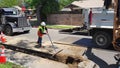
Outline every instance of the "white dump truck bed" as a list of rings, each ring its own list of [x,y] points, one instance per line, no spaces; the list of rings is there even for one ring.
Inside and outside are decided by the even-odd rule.
[[[105,11],[101,10],[92,10],[92,20],[91,25],[88,21],[89,19],[89,15],[89,11],[87,11],[88,13],[85,14],[88,14],[88,15],[84,17],[88,17],[88,18],[85,18],[85,22],[86,21],[89,23],[86,23],[88,27],[88,29],[95,28],[104,28],[113,29],[114,15],[114,10],[103,10]]]

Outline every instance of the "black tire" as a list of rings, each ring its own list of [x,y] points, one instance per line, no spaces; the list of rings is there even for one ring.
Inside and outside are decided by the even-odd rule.
[[[25,31],[23,32],[25,33],[29,33],[31,31],[29,30]]]
[[[112,36],[105,32],[101,31],[98,32],[93,35],[93,41],[99,46],[97,47],[104,48],[108,48],[112,41],[111,36],[112,38]]]
[[[10,25],[6,25],[4,28],[4,34],[9,36],[13,35],[12,27]]]

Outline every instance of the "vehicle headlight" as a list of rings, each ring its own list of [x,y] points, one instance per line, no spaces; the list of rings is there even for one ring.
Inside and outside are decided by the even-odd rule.
[[[18,26],[17,22],[15,20],[14,25],[14,27]]]
[[[14,23],[17,24],[16,20]]]

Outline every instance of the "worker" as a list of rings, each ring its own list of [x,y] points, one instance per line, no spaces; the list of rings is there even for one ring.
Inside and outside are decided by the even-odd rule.
[[[40,48],[38,47],[43,47],[42,44],[42,37],[44,34],[48,33],[47,26],[46,28],[46,23],[45,22],[41,22],[40,26],[39,27],[38,31],[37,35],[38,33],[38,38],[37,43],[38,43],[37,47]],[[46,33],[45,32],[46,29]]]

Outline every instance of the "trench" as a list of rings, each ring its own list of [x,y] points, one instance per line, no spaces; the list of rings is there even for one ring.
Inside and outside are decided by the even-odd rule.
[[[23,48],[14,46],[14,45],[5,44],[1,43],[1,45],[3,45],[6,49],[10,49],[14,51],[25,53],[31,55],[32,55],[40,57],[51,60],[63,63],[68,65],[69,67],[70,68],[78,68],[78,63],[82,62],[82,60],[78,58],[75,58],[71,56],[66,55],[62,56],[64,55],[59,55],[57,54],[53,56],[53,54],[47,53],[41,51],[37,51],[30,49]]]

